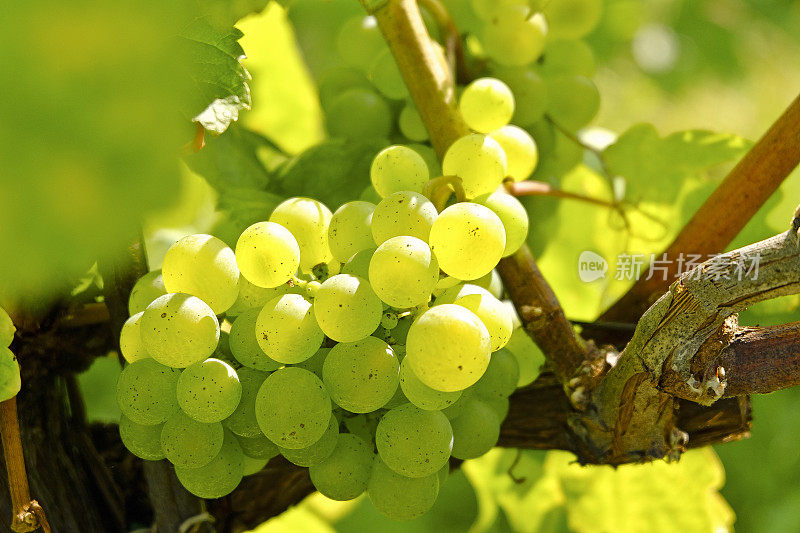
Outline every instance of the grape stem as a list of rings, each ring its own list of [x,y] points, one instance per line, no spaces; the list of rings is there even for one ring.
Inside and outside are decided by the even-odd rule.
[[[427,197],[434,205],[439,213],[445,208],[448,199],[454,191],[457,201],[461,202],[466,200],[466,195],[463,186],[463,181],[457,176],[451,175],[449,176],[442,176],[429,180],[426,184],[423,190],[423,195]]]
[[[195,134],[193,139],[181,148],[181,154],[185,156],[199,152],[205,145],[205,128],[200,123],[196,123],[195,130]]]

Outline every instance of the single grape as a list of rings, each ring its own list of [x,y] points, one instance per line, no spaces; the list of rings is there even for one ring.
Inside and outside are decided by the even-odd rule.
[[[508,6],[500,10],[496,17],[486,23],[480,36],[480,41],[487,56],[494,61],[505,66],[525,66],[535,61],[542,55],[548,33],[548,24],[543,15],[539,13],[529,16],[529,10],[527,6]]]
[[[482,456],[494,447],[498,441],[500,429],[500,421],[494,410],[482,401],[473,397],[466,402],[459,416],[451,420],[454,439],[452,453],[453,457],[464,460],[476,458]]]
[[[487,207],[472,202],[461,202],[444,209],[434,223],[430,235],[430,247],[437,259],[440,267],[446,274],[462,280],[476,279],[490,272],[497,264],[501,258],[505,249],[506,241],[505,231],[501,219]]]
[[[224,426],[238,436],[249,437],[253,437],[261,435],[261,431],[258,424],[255,412],[255,402],[258,391],[263,382],[269,374],[246,367],[243,367],[236,371],[241,385],[241,398],[235,410],[223,422]]]
[[[335,416],[331,416],[329,426],[320,438],[308,447],[298,449],[284,448],[279,448],[282,455],[290,462],[302,467],[309,467],[321,463],[331,455],[336,446],[337,441],[339,437],[339,426],[338,421]]]
[[[493,78],[478,78],[465,87],[459,99],[459,109],[467,125],[473,130],[484,133],[488,133],[498,129],[508,124],[514,112],[514,97],[509,87],[499,79]]]
[[[588,78],[594,76],[596,69],[595,57],[590,46],[580,40],[566,40],[562,39],[548,42],[542,68],[543,75],[550,77],[558,75],[580,75]]]
[[[0,306],[0,348],[9,346],[13,341],[16,330],[10,317],[4,309]]]
[[[485,325],[490,337],[491,348],[493,352],[499,350],[508,343],[513,331],[513,321],[512,316],[505,304],[494,297],[485,289],[473,284],[464,284],[447,290],[436,299],[436,304],[457,304],[473,312],[481,321]]]
[[[456,140],[447,150],[443,159],[442,166],[443,175],[460,177],[467,198],[473,198],[482,194],[493,192],[502,182],[506,175],[507,161],[505,154],[498,142],[486,135],[478,133],[467,135]]]
[[[355,140],[370,140],[387,138],[390,133],[393,121],[393,114],[387,102],[378,94],[372,90],[360,88],[353,88],[341,94],[331,103],[325,117],[326,128],[331,137]]]
[[[333,452],[323,461],[310,467],[309,472],[311,480],[317,490],[325,496],[336,501],[345,501],[354,499],[366,490],[372,470],[374,455],[371,445],[358,436],[350,433],[344,433],[338,436]]]
[[[260,347],[268,357],[283,364],[292,364],[301,362],[312,356],[320,347],[324,338],[323,332],[320,328],[315,317],[312,304],[300,295],[294,294],[288,294],[269,301],[260,312],[256,322],[256,337]]]
[[[503,257],[507,257],[518,251],[525,242],[527,238],[529,227],[529,221],[528,214],[521,202],[514,197],[504,192],[496,192],[491,194],[482,196],[475,199],[475,202],[485,206],[492,210],[496,214],[503,224],[506,236],[506,245],[503,253]]]
[[[219,422],[211,423],[202,423],[179,411],[174,414],[164,423],[161,433],[160,441],[164,456],[176,466],[191,468],[197,468],[207,464],[219,453],[222,447],[224,438],[224,431],[222,426]]]
[[[589,34],[597,25],[600,21],[603,7],[601,0],[554,0],[547,3],[544,10],[545,15],[550,26],[550,36],[554,39],[579,39]]]
[[[371,334],[378,326],[381,320],[382,308],[381,302],[365,279],[347,274],[340,274],[327,279],[314,295],[314,315],[322,331],[330,338],[338,342],[354,342]]]
[[[504,290],[502,280],[496,270],[492,270],[491,272],[480,278],[471,281],[470,283],[481,287],[487,290],[493,296],[498,299],[502,298]]]
[[[343,24],[336,39],[336,48],[340,56],[346,64],[366,72],[378,56],[386,49],[386,44],[378,27],[375,17],[369,16],[359,16],[350,19]]]
[[[323,365],[323,381],[328,392],[335,403],[348,411],[356,413],[365,413],[373,411],[385,405],[394,395],[399,383],[399,363],[391,347],[382,340],[370,336],[356,342],[336,344],[330,351]]]
[[[155,461],[166,458],[161,446],[161,433],[163,424],[149,425],[138,424],[122,414],[120,418],[119,425],[120,438],[124,446],[134,455],[144,460]]]
[[[297,449],[307,447],[317,441],[329,426],[331,411],[331,400],[321,380],[309,371],[294,367],[286,367],[271,374],[263,383],[256,398],[256,416],[262,432],[273,442],[283,447]]]
[[[405,521],[422,516],[432,508],[438,495],[439,481],[437,472],[424,477],[410,478],[398,474],[388,467],[380,458],[375,458],[367,490],[370,499],[377,510],[392,520]]]
[[[393,409],[402,405],[409,403],[409,400],[404,393],[401,387],[398,386],[393,396],[386,404],[382,406],[382,409]],[[397,359],[400,359],[399,355]]]
[[[259,432],[259,435],[251,437],[236,436],[238,441],[245,456],[260,459],[270,459],[279,455],[280,451],[279,447]]]
[[[428,410],[441,410],[446,408],[453,404],[458,400],[462,393],[461,391],[446,392],[433,389],[426,385],[415,375],[408,362],[404,360],[400,366],[400,385],[404,394],[408,401],[421,409]]]
[[[243,476],[247,476],[255,474],[259,472],[266,466],[270,459],[260,459],[252,458],[244,454],[243,459]]]
[[[442,410],[442,412],[451,422],[463,412],[464,407],[474,395],[472,388],[468,388],[464,390],[458,400],[448,407]]]
[[[393,56],[390,50],[386,49],[377,56],[371,65],[369,75],[372,82],[381,94],[387,98],[397,100],[401,100],[408,97],[409,93],[404,81]]]
[[[433,474],[448,462],[453,444],[453,435],[448,418],[439,411],[423,410],[412,404],[408,403],[392,409],[383,416],[378,424],[375,437],[377,449],[381,459],[386,465],[397,473],[409,477],[423,477]]]
[[[246,228],[237,241],[235,255],[238,264],[242,274],[247,281],[259,287],[272,288],[283,285],[294,276],[300,264],[301,253],[297,240],[287,228],[275,222],[258,222]]]
[[[449,392],[462,390],[476,382],[483,374],[489,362],[491,351],[490,337],[485,325],[475,314],[462,306],[451,304],[442,304],[434,307],[423,313],[411,327],[408,334],[406,349],[407,353],[406,357],[415,375],[426,385],[437,390]]]
[[[538,162],[538,148],[533,138],[523,129],[513,125],[507,125],[490,133],[490,137],[499,143],[507,158],[507,176],[516,181],[521,181],[530,177]]]
[[[401,111],[398,120],[398,126],[402,134],[407,138],[413,141],[421,142],[425,141],[429,138],[429,134],[425,125],[418,111],[413,103],[409,101],[405,105]]]
[[[398,191],[384,198],[376,207],[373,216],[371,230],[375,242],[378,246],[392,237],[401,236],[412,236],[427,242],[431,228],[437,216],[437,209],[430,200],[420,193],[412,191]]]
[[[327,109],[338,95],[352,88],[371,89],[371,84],[363,72],[353,67],[348,67],[338,66],[327,69],[318,79],[317,86],[320,103],[323,109]]]
[[[410,191],[421,193],[430,176],[427,164],[420,154],[412,149],[401,145],[392,145],[384,149],[376,155],[372,163],[370,173],[371,181],[377,192],[384,198],[400,191]]]
[[[319,378],[322,379],[323,375],[323,369],[324,363],[330,351],[330,348],[320,348],[312,357],[294,365],[295,366],[310,371]]]
[[[263,307],[268,301],[276,297],[292,292],[298,291],[287,283],[274,288],[268,288],[260,287],[249,282],[242,274],[239,280],[239,291],[236,302],[226,311],[226,317],[230,318],[239,316],[245,312],[254,309]]]
[[[165,288],[168,293],[184,293],[198,297],[208,304],[216,315],[223,313],[235,302],[238,292],[239,271],[233,251],[221,239],[205,234],[195,234],[182,238],[170,247],[165,256],[162,267],[162,275]]]
[[[491,400],[506,398],[512,394],[516,389],[520,374],[519,370],[519,366],[516,359],[512,353],[505,349],[500,349],[492,354],[491,359],[487,368],[483,375],[473,387],[474,393],[482,399]]]
[[[150,425],[160,424],[166,421],[178,408],[176,397],[176,391],[179,371],[160,364],[153,359],[148,359],[139,360],[125,367],[118,378],[116,396],[118,404],[123,414],[132,421],[139,424]]]
[[[397,236],[389,239],[379,246],[373,254],[369,268],[369,280],[373,289],[380,299],[391,306],[399,308],[410,308],[427,302],[438,278],[439,265],[429,246],[422,240],[409,236]]]
[[[186,414],[198,421],[208,423],[219,422],[231,415],[236,409],[240,401],[242,393],[242,387],[236,371],[228,364],[218,359],[211,358],[186,368],[179,377],[176,392],[179,405]]]
[[[425,161],[428,167],[430,176],[438,176],[442,175],[441,166],[435,151],[432,147],[424,144],[414,143],[406,145],[410,148],[417,152]]]
[[[261,309],[255,308],[242,313],[233,323],[230,331],[229,340],[230,351],[235,359],[244,366],[261,371],[270,372],[279,369],[282,364],[267,356],[256,338],[256,325]]]
[[[289,230],[298,242],[300,253],[300,268],[308,272],[316,265],[329,262],[332,258],[328,244],[328,231],[332,214],[328,208],[320,202],[309,198],[295,197],[286,200],[277,206],[272,213],[269,220],[282,226]]]
[[[506,398],[496,398],[492,399],[480,398],[483,402],[493,410],[501,423],[506,417],[508,413],[510,403],[509,398],[505,397]]]
[[[329,247],[334,258],[341,262],[345,262],[354,254],[360,251],[374,247],[371,228],[372,217],[376,206],[370,202],[362,201],[351,201],[340,206],[333,214],[329,225],[328,236]]]
[[[218,320],[212,309],[199,298],[181,293],[169,293],[154,300],[146,309],[141,319],[140,331],[142,341],[147,352],[158,362],[176,368],[182,368],[206,359],[215,351],[219,340],[220,330]]]
[[[596,85],[590,80],[582,76],[556,76],[547,80],[549,95],[548,112],[558,124],[572,131],[577,130],[587,125],[598,112],[600,104],[600,96]]]
[[[512,122],[518,125],[527,127],[542,118],[547,108],[547,85],[539,74],[531,68],[510,67],[494,71],[495,75],[503,80],[513,92],[515,99],[515,109]]]
[[[519,378],[517,383],[517,387],[522,387],[531,383],[538,377],[545,362],[543,353],[526,332],[523,328],[518,328],[514,330],[506,348],[517,360],[519,371]]]
[[[244,456],[235,436],[229,432],[225,432],[223,444],[219,453],[207,464],[198,468],[175,467],[175,472],[182,485],[191,493],[201,498],[211,499],[220,498],[232,492],[239,484],[243,476],[243,461]]]
[[[344,265],[341,270],[341,274],[347,274],[359,277],[365,279],[369,279],[369,265],[376,247],[372,247],[358,252],[351,256]]]
[[[390,330],[394,328],[398,325],[399,319],[397,312],[389,310],[382,314],[380,324],[384,329]]]
[[[131,316],[143,311],[152,301],[168,292],[165,288],[161,269],[149,272],[137,280],[130,293],[128,304],[128,309]]]
[[[140,332],[141,330],[141,319],[144,313],[139,312],[127,319],[122,327],[120,335],[120,349],[121,353],[127,362],[131,363],[140,359],[149,358],[150,356],[143,344]]]
[[[377,426],[378,420],[374,413],[351,416],[350,415],[343,416],[343,423],[348,432],[357,436],[370,444],[370,449],[373,449],[375,431]],[[336,409],[342,411],[340,407]]]

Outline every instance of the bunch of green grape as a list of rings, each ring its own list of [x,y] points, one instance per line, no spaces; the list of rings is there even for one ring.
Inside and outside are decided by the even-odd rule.
[[[15,396],[20,390],[21,386],[20,369],[15,355],[9,348],[14,338],[16,330],[11,319],[5,310],[0,307],[0,401],[5,401]]]

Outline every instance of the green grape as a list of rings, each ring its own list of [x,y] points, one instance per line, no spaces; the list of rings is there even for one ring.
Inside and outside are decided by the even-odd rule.
[[[0,347],[8,347],[13,341],[16,329],[11,319],[5,310],[0,306]]]
[[[591,80],[582,76],[557,76],[547,80],[549,94],[548,113],[563,127],[573,131],[587,125],[598,112],[600,103],[600,96],[597,88]]]
[[[210,358],[186,368],[179,377],[176,392],[179,405],[186,414],[198,421],[208,423],[219,422],[231,415],[239,404],[242,394],[242,388],[237,372],[228,364],[218,359]]]
[[[161,269],[147,273],[137,280],[130,293],[128,304],[129,315],[134,315],[145,310],[150,303],[157,298],[164,295],[168,292],[165,288]]]
[[[261,471],[268,463],[270,459],[260,459],[252,458],[244,454],[243,459],[243,476],[247,476],[255,474]]]
[[[389,310],[383,313],[381,319],[380,324],[384,329],[390,330],[397,326],[399,321],[398,314],[394,311]]]
[[[216,315],[223,313],[235,302],[238,292],[239,271],[233,251],[221,239],[205,234],[195,234],[182,238],[170,247],[165,255],[162,267],[162,277],[167,293],[184,293],[198,297],[208,304]]]
[[[422,240],[409,236],[397,236],[389,239],[379,246],[373,254],[369,268],[369,281],[374,291],[382,301],[396,308],[410,308],[427,302],[438,278],[439,265],[429,246]]]
[[[386,404],[382,406],[382,409],[392,409],[401,405],[409,403],[409,400],[404,393],[401,387],[398,386],[393,396]],[[398,359],[400,358],[398,355]]]
[[[432,147],[424,144],[414,143],[406,145],[410,148],[417,152],[425,161],[428,166],[430,176],[438,176],[442,175],[441,168],[438,157]]]
[[[354,499],[363,493],[367,487],[373,467],[374,455],[371,445],[359,436],[348,433],[344,433],[338,436],[333,452],[323,461],[310,467],[309,472],[312,483],[319,492],[330,499],[338,501],[345,501]]]
[[[249,282],[259,287],[272,288],[286,284],[295,274],[300,264],[301,252],[297,241],[291,232],[283,226],[274,222],[259,222],[250,226],[243,231],[236,244],[235,256],[243,277]]]
[[[237,372],[241,386],[241,398],[235,410],[223,422],[224,426],[238,436],[249,437],[253,437],[261,435],[261,431],[258,425],[255,412],[255,402],[258,391],[268,374],[251,368],[242,367]]]
[[[326,127],[331,137],[337,138],[370,140],[386,138],[392,129],[393,115],[390,107],[382,97],[372,90],[359,88],[353,88],[339,95],[330,105],[325,117]]]
[[[548,43],[541,72],[546,76],[550,77],[558,75],[580,75],[588,78],[594,76],[596,69],[595,58],[591,48],[583,40],[558,40]]]
[[[451,422],[463,412],[464,407],[474,395],[472,388],[468,388],[463,390],[461,395],[457,401],[448,407],[442,410],[442,412]]]
[[[179,407],[176,398],[176,391],[179,371],[160,364],[153,359],[141,359],[125,367],[118,378],[116,394],[117,402],[123,414],[137,424],[151,425],[164,423]]]
[[[399,383],[399,363],[391,347],[379,338],[369,336],[357,342],[336,344],[330,351],[323,366],[323,381],[328,392],[335,403],[348,411],[356,413],[366,413],[378,409],[387,403],[394,395]]]
[[[507,161],[505,154],[498,142],[486,135],[476,133],[464,136],[455,141],[446,151],[442,164],[442,171],[445,176],[457,176],[461,178],[464,191],[468,198],[473,198],[482,194],[493,192],[502,182],[506,175]]]
[[[554,39],[579,39],[590,33],[600,21],[603,7],[601,0],[551,0],[545,7],[544,12],[550,27],[550,36]]]
[[[385,413],[378,424],[375,437],[377,450],[382,461],[398,474],[409,477],[423,477],[433,474],[448,462],[453,444],[453,435],[449,420],[439,411],[424,410],[408,403],[392,409]]]
[[[494,447],[498,441],[500,429],[500,421],[494,410],[485,403],[473,397],[466,402],[461,413],[451,421],[454,439],[452,453],[453,457],[464,460],[476,458],[482,456]]]
[[[372,247],[358,252],[348,259],[348,260],[341,269],[341,274],[347,274],[359,277],[365,279],[369,279],[369,265],[376,248]]]
[[[406,343],[408,333],[410,328],[414,321],[414,316],[408,315],[403,317],[398,320],[398,324],[392,331],[392,336],[395,340],[398,345],[405,345]]]
[[[218,320],[212,309],[199,298],[181,293],[169,293],[154,300],[146,309],[141,319],[140,330],[142,342],[147,352],[158,362],[171,367],[182,368],[206,359],[215,351],[219,340],[220,332]]]
[[[269,221],[282,225],[292,233],[296,239],[300,249],[300,268],[308,271],[318,264],[328,262],[332,259],[328,244],[328,230],[332,214],[328,208],[320,202],[309,198],[295,197],[286,200],[277,206],[270,216]]]
[[[504,290],[502,280],[496,270],[492,270],[491,272],[480,278],[471,281],[470,283],[481,287],[485,289],[496,298],[502,298]]]
[[[520,373],[519,366],[516,359],[512,353],[504,349],[500,349],[492,354],[491,359],[487,368],[483,375],[473,387],[474,393],[482,399],[491,400],[506,398],[512,394],[516,389]]]
[[[463,390],[476,382],[484,372],[489,363],[491,351],[490,337],[485,325],[475,314],[462,306],[451,304],[442,304],[434,307],[422,314],[410,328],[406,344],[407,353],[406,357],[415,375],[426,385],[437,390],[449,392]]]
[[[373,413],[367,415],[343,416],[343,422],[345,427],[349,433],[354,434],[368,443],[370,443],[371,449],[373,444],[375,431],[378,421]],[[336,408],[340,410],[342,408]]]
[[[290,292],[296,292],[296,289],[287,283],[273,288],[266,288],[260,287],[249,282],[242,274],[239,279],[239,290],[237,299],[233,305],[226,311],[226,317],[237,317],[249,310],[259,309],[269,301],[274,298]]]
[[[498,15],[491,20],[486,22],[480,37],[480,41],[487,56],[492,60],[504,66],[522,66],[530,64],[538,59],[544,50],[548,29],[548,24],[544,17],[539,13],[529,17],[529,9],[524,6],[507,6],[499,11]]]
[[[150,356],[143,344],[140,332],[141,330],[141,319],[144,313],[138,312],[127,319],[121,328],[120,339],[120,349],[121,353],[127,362],[131,363],[140,359],[149,358]]]
[[[534,140],[525,130],[513,125],[507,125],[489,134],[491,138],[498,142],[506,155],[507,161],[507,176],[516,181],[521,181],[530,177],[538,162],[538,149]]]
[[[359,196],[358,200],[364,201],[375,204],[379,203],[383,199],[377,192],[374,187],[370,184],[364,188]]]
[[[387,98],[397,100],[401,100],[409,96],[407,87],[390,50],[386,49],[373,62],[370,69],[369,76],[375,86],[381,94]]]
[[[309,371],[294,367],[285,367],[271,374],[263,383],[256,398],[256,416],[262,432],[273,442],[283,447],[295,449],[307,447],[317,441],[329,426],[331,414],[331,400],[321,380]]]
[[[347,274],[340,274],[327,279],[316,292],[314,298],[314,315],[322,331],[330,338],[338,342],[354,342],[368,336],[379,326],[382,313],[382,303],[365,279]]]
[[[261,309],[255,308],[242,313],[233,323],[230,332],[229,340],[230,350],[234,358],[240,363],[246,367],[261,371],[270,372],[279,369],[282,364],[267,356],[256,337],[256,325]]]
[[[191,468],[197,468],[207,464],[219,453],[222,447],[224,438],[224,430],[220,422],[210,423],[202,423],[179,411],[174,414],[164,423],[160,439],[162,449],[166,458],[176,466]]]
[[[415,105],[409,101],[405,105],[401,111],[398,120],[398,126],[402,134],[410,140],[420,142],[425,141],[429,138],[429,134],[425,125]]]
[[[421,409],[428,410],[441,410],[446,408],[453,404],[458,400],[462,393],[461,391],[446,392],[433,389],[424,384],[413,372],[408,362],[404,360],[401,364],[400,369],[400,385],[405,396],[410,402]]]
[[[221,326],[219,343],[212,356],[225,362],[235,369],[239,369],[242,365],[235,359],[230,351],[229,334],[225,329],[230,329],[230,323],[224,323]]]
[[[328,427],[321,437],[315,442],[309,446],[301,449],[279,448],[281,453],[289,462],[302,467],[309,467],[321,463],[331,455],[336,446],[337,441],[339,437],[339,423],[335,416],[331,416],[330,422]]]
[[[338,66],[328,69],[321,75],[317,83],[317,86],[320,102],[323,109],[327,109],[335,98],[340,94],[352,88],[370,89],[371,85],[364,73],[355,68]]]
[[[433,203],[426,197],[420,193],[412,191],[398,191],[384,198],[376,207],[373,216],[371,228],[375,244],[380,245],[390,238],[400,236],[412,236],[427,242],[431,228],[437,216],[437,210]]]
[[[464,280],[476,279],[488,273],[497,265],[505,249],[506,239],[504,227],[499,217],[487,207],[472,202],[461,202],[446,208],[438,217],[431,228],[430,247],[435,255],[441,269],[450,276]]]
[[[220,498],[232,492],[239,484],[243,476],[243,468],[244,456],[235,436],[229,432],[225,432],[223,445],[219,453],[207,464],[198,468],[175,467],[175,472],[182,485],[191,493],[201,498],[211,499]]]
[[[251,437],[236,436],[242,450],[246,457],[260,459],[270,459],[279,455],[280,451],[279,447],[259,432],[259,435]]]
[[[328,241],[331,253],[335,259],[341,262],[345,262],[354,254],[362,250],[374,247],[371,229],[372,216],[376,206],[372,203],[364,201],[351,201],[342,205],[333,213],[328,230]]]
[[[474,199],[475,202],[485,206],[492,210],[502,222],[505,231],[506,239],[506,245],[503,252],[503,257],[507,257],[518,251],[525,242],[528,234],[529,226],[529,221],[527,212],[522,204],[514,197],[504,192],[497,192]]]
[[[405,521],[422,516],[432,508],[438,495],[439,485],[438,475],[434,473],[428,476],[415,478],[406,477],[398,474],[388,467],[380,458],[375,458],[367,489],[371,501],[377,510],[392,520]]]
[[[322,380],[324,363],[331,348],[320,348],[313,356],[306,360],[296,364],[294,366],[307,370],[311,372]]]
[[[545,362],[544,356],[542,352],[529,336],[523,328],[516,328],[513,333],[506,347],[506,349],[514,355],[517,360],[519,371],[519,378],[517,383],[517,387],[523,387],[533,382],[538,377]]]
[[[508,343],[513,331],[513,319],[506,306],[483,288],[473,284],[466,284],[446,290],[436,301],[436,305],[447,304],[457,304],[473,312],[481,321],[485,325],[490,337],[491,348],[493,352],[500,349]]]
[[[459,99],[459,109],[464,120],[471,129],[484,133],[488,133],[507,125],[510,121],[514,112],[514,96],[508,86],[500,80],[493,78],[478,78],[465,87]]]
[[[324,335],[317,322],[312,304],[306,300],[303,296],[295,294],[288,294],[272,300],[266,304],[257,317],[255,332],[259,346],[267,356],[276,361],[286,364],[292,364],[302,362],[312,356],[320,347],[324,339]]]
[[[482,401],[494,411],[498,418],[501,423],[506,417],[508,413],[509,409],[509,398],[506,397],[502,398],[497,398],[491,399],[481,398]]]
[[[163,424],[149,425],[138,424],[122,414],[119,423],[119,428],[120,438],[124,446],[134,455],[142,459],[152,461],[156,461],[166,458],[161,446],[161,435]]]
[[[412,149],[401,145],[392,145],[379,152],[372,163],[370,171],[371,181],[377,192],[384,198],[401,191],[410,191],[421,193],[430,176],[427,164],[420,154]]]
[[[371,16],[357,16],[346,21],[339,32],[336,42],[336,48],[340,56],[347,65],[358,68],[363,71],[367,71],[377,56],[386,49],[386,45],[375,18]]]
[[[541,119],[547,108],[547,85],[539,74],[531,68],[524,68],[513,67],[496,70],[495,75],[503,80],[513,92],[515,99],[515,109],[512,122],[522,126],[527,126]]]

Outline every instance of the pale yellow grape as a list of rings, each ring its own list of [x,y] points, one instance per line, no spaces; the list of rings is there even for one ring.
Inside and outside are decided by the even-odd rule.
[[[261,435],[261,433],[255,413],[255,400],[259,389],[268,374],[251,368],[243,367],[236,370],[241,386],[241,398],[236,408],[223,422],[224,426],[238,436],[249,437],[255,437]]]
[[[280,455],[280,448],[266,437],[259,430],[259,434],[253,437],[245,437],[236,435],[238,441],[245,456],[252,458],[263,459],[270,459]]]
[[[406,349],[406,359],[417,377],[425,384],[434,389],[447,392],[462,390],[474,384],[483,374],[489,364],[491,349],[489,332],[481,320],[472,312],[462,306],[451,304],[443,304],[434,307],[422,314],[412,325],[408,333]]]
[[[500,80],[495,78],[480,78],[470,83],[463,91],[459,100],[459,109],[464,120],[471,129],[483,133],[488,133],[503,127],[509,123],[514,112],[514,97],[508,86]]]
[[[369,280],[373,289],[380,299],[391,306],[399,308],[410,308],[427,302],[438,279],[439,265],[429,246],[420,239],[409,236],[401,236],[391,238],[379,246],[373,254],[369,268]]]
[[[407,138],[413,141],[422,142],[429,138],[429,134],[423,121],[418,111],[412,102],[407,102],[401,111],[398,120],[398,126],[402,134]]]
[[[506,243],[502,256],[507,257],[519,250],[526,241],[529,229],[529,219],[527,211],[518,199],[504,192],[501,191],[475,198],[475,202],[485,206],[492,210],[502,222],[506,238]]]
[[[332,215],[331,211],[322,203],[314,199],[299,197],[294,197],[286,200],[277,206],[271,215],[269,220],[283,226],[293,234],[299,246],[300,252],[300,268],[305,271],[309,271],[318,264],[329,262],[332,258],[328,244],[328,230]]]
[[[454,439],[452,456],[464,460],[476,458],[482,456],[494,447],[498,441],[500,429],[500,420],[497,413],[483,401],[473,397],[466,402],[460,414],[451,421]]]
[[[266,288],[255,285],[248,281],[243,274],[239,279],[239,290],[237,299],[231,307],[226,312],[226,317],[230,318],[239,316],[249,310],[260,308],[269,301],[276,297],[292,292],[299,292],[299,289],[293,287],[286,283],[273,288]]]
[[[314,314],[321,329],[328,337],[338,342],[355,342],[373,333],[380,323],[383,308],[381,301],[365,279],[347,274],[339,274],[327,279],[314,294]]]
[[[198,468],[175,467],[175,472],[182,485],[191,493],[201,498],[211,499],[220,498],[232,492],[239,484],[243,476],[243,454],[241,448],[233,434],[225,431],[223,445],[219,453],[207,464]]]
[[[487,290],[496,298],[500,299],[503,297],[504,289],[502,280],[496,269],[493,269],[490,273],[475,280],[472,280],[470,283],[480,286]]]
[[[138,424],[122,414],[119,423],[119,428],[120,438],[124,446],[134,455],[144,460],[155,461],[166,458],[161,446],[161,435],[163,424],[149,425]]]
[[[410,477],[422,477],[434,474],[449,460],[453,442],[453,435],[449,420],[440,411],[423,410],[412,404],[407,403],[389,411],[381,418],[376,430],[376,446],[381,460],[390,468],[399,474]]]
[[[176,391],[179,371],[160,364],[153,359],[143,359],[126,366],[122,371],[117,382],[116,399],[122,413],[134,422],[139,424],[150,425],[160,424],[164,422],[175,412],[179,409],[176,397]]]
[[[8,347],[12,343],[16,329],[11,319],[5,310],[0,306],[0,347]]]
[[[140,359],[149,358],[150,356],[143,344],[141,336],[141,319],[144,313],[140,311],[127,319],[121,330],[120,337],[120,349],[121,353],[127,362],[130,363]]]
[[[316,320],[312,304],[306,300],[303,296],[295,294],[287,294],[272,300],[265,305],[258,315],[255,332],[258,344],[267,356],[276,361],[286,364],[293,364],[301,362],[312,356],[321,346],[324,336]]]
[[[176,393],[179,405],[183,411],[191,417],[199,421],[208,423],[219,422],[231,415],[238,405],[242,394],[242,388],[236,371],[228,364],[218,359],[211,358],[188,367],[182,372],[178,382]]]
[[[496,400],[509,397],[516,389],[520,374],[519,366],[515,357],[511,352],[505,349],[501,349],[493,353],[489,365],[483,375],[473,387],[474,392],[478,397],[488,400]]]
[[[450,276],[464,280],[476,279],[490,272],[497,264],[501,258],[505,249],[506,241],[505,231],[501,220],[495,213],[485,206],[469,202],[461,202],[446,208],[438,217],[431,230],[430,247],[435,255],[441,269]]]
[[[221,450],[224,438],[224,429],[220,423],[207,423],[199,422],[179,411],[171,416],[163,426],[160,439],[162,449],[166,458],[176,466],[192,468],[197,468],[209,463]]]
[[[147,352],[158,362],[176,368],[182,368],[206,359],[213,354],[219,341],[220,331],[218,320],[212,309],[199,298],[181,293],[170,293],[158,298],[147,307],[141,319],[141,338]]]
[[[521,181],[530,177],[538,162],[538,149],[534,140],[527,131],[514,125],[507,125],[489,133],[490,137],[497,141],[505,153],[507,161],[507,168],[506,175],[516,181]]]
[[[300,248],[297,241],[291,232],[283,226],[274,222],[258,222],[246,228],[237,241],[235,255],[237,263],[243,276],[251,283],[257,286],[267,288],[273,288],[284,284],[294,276],[300,264]]]
[[[377,192],[384,198],[399,191],[412,191],[420,193],[430,178],[427,164],[420,154],[408,147],[400,145],[392,145],[384,149],[376,155],[371,165],[370,174],[371,181]]]
[[[404,359],[400,366],[400,385],[405,396],[411,403],[420,408],[426,410],[439,410],[447,408],[458,400],[462,393],[461,391],[446,392],[433,389],[425,384],[415,375],[408,362]]]
[[[131,316],[143,311],[152,301],[168,292],[165,288],[161,269],[147,273],[138,279],[131,291],[128,303],[128,309]]]
[[[309,467],[321,463],[331,455],[335,448],[339,437],[339,424],[336,416],[332,416],[329,425],[325,432],[316,442],[307,447],[298,449],[284,448],[279,447],[281,453],[289,462],[302,467]]]
[[[278,369],[282,364],[266,355],[256,337],[256,326],[258,317],[262,309],[256,308],[247,311],[238,316],[231,327],[229,338],[229,348],[234,358],[242,365],[257,370],[270,372]]]
[[[513,315],[505,304],[496,298],[485,289],[473,284],[464,284],[447,290],[438,297],[435,304],[456,304],[466,308],[476,314],[486,327],[490,337],[492,352],[497,351],[507,344],[513,332]]]
[[[373,216],[371,230],[375,242],[378,246],[392,237],[401,236],[412,236],[427,242],[431,228],[437,216],[437,209],[430,200],[420,193],[412,191],[400,191],[391,194],[382,200],[376,207]]]
[[[506,66],[523,66],[531,63],[540,57],[544,49],[548,32],[548,24],[544,16],[540,12],[529,17],[530,9],[526,6],[507,6],[497,11],[499,12],[491,21],[487,21],[480,36],[481,43],[487,56],[499,64]]]
[[[376,247],[372,247],[354,254],[343,266],[341,270],[341,274],[348,274],[360,277],[364,279],[369,279],[369,266]]]
[[[323,364],[323,382],[334,403],[351,412],[360,413],[372,412],[383,406],[392,398],[399,384],[399,362],[392,349],[387,343],[375,337],[369,336],[356,342],[336,344],[330,351]]]
[[[464,136],[455,141],[446,151],[442,164],[443,175],[460,177],[467,198],[473,198],[482,194],[493,192],[502,182],[506,175],[507,167],[507,161],[506,156],[501,147],[495,140],[484,134],[477,133]]]
[[[409,478],[396,473],[376,456],[368,485],[367,492],[375,508],[390,519],[401,521],[406,521],[422,516],[432,508],[438,495],[439,487],[438,473],[434,473],[428,476],[416,478]]]
[[[345,262],[354,254],[362,250],[374,247],[374,243],[371,228],[372,217],[376,206],[372,202],[360,201],[351,201],[340,206],[333,214],[329,225],[328,236],[329,247],[334,259],[340,262]]]
[[[338,501],[345,501],[354,499],[366,490],[373,467],[374,455],[371,445],[359,436],[349,433],[339,435],[334,449],[330,456],[320,463],[310,467],[309,472],[311,480],[317,490],[328,498]]]
[[[168,249],[162,265],[162,276],[166,290],[170,293],[185,293],[198,297],[208,304],[215,314],[222,314],[237,300],[239,272],[234,253],[223,241],[210,235],[196,234],[182,238]]]

